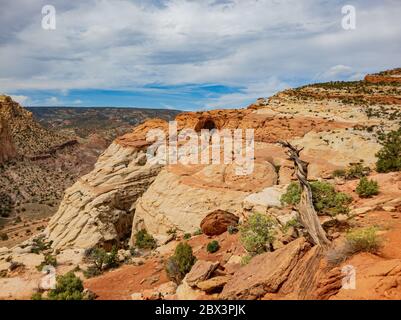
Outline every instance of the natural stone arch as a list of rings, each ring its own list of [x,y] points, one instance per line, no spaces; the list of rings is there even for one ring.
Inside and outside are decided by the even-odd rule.
[[[199,132],[203,129],[211,130],[215,129],[219,129],[217,124],[215,120],[209,117],[207,118],[199,119],[199,120],[195,127],[195,131],[198,132]]]

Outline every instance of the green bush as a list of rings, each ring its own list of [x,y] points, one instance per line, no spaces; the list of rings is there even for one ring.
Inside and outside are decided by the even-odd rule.
[[[90,278],[95,277],[102,274],[102,270],[98,269],[95,265],[90,265],[87,269],[83,271],[83,273],[86,278]]]
[[[218,251],[220,249],[220,245],[219,245],[218,241],[214,240],[210,242],[209,242],[207,246],[207,251],[210,253],[214,253]]]
[[[249,264],[249,263],[252,259],[253,256],[251,255],[246,255],[242,257],[241,260],[241,265],[244,265],[242,266]]]
[[[138,248],[147,249],[152,249],[156,248],[156,241],[144,228],[136,233],[135,238],[136,239],[135,244]]]
[[[36,292],[32,294],[31,299],[32,300],[43,300],[42,293],[38,292]]]
[[[377,252],[380,246],[380,241],[377,235],[377,230],[374,226],[365,228],[353,230],[347,233],[346,238],[346,244],[350,252],[354,253],[361,252],[370,252],[372,253]]]
[[[370,168],[368,167],[363,166],[361,163],[357,163],[355,164],[351,164],[351,166],[346,170],[346,174],[345,175],[346,179],[356,179],[361,178],[369,174],[370,172]]]
[[[273,228],[275,224],[271,218],[266,215],[259,213],[255,213],[249,217],[249,218],[245,223],[240,226],[240,233],[241,231],[240,239],[242,244],[247,251],[253,254],[259,254],[263,252],[267,251],[270,245],[274,240],[274,233]]]
[[[368,180],[366,177],[362,177],[364,178],[361,178],[356,188],[356,191],[358,195],[362,198],[366,198],[370,197],[379,193],[379,187],[377,182],[373,180]]]
[[[392,131],[385,135],[381,135],[379,138],[382,145],[382,149],[375,155],[378,159],[376,166],[378,172],[384,172],[401,171],[401,127],[397,131]]]
[[[69,272],[64,275],[57,277],[56,288],[51,290],[48,294],[48,298],[52,300],[82,300],[84,297],[83,293],[84,287],[81,279],[76,276],[73,272]]]
[[[105,270],[119,266],[118,265],[118,251],[116,246],[113,247],[110,253],[108,253],[102,248],[92,248],[88,250],[85,254],[86,256],[86,260],[92,264],[84,271],[84,275],[88,278],[96,276],[101,274]]]
[[[31,253],[35,253],[38,254],[43,251],[50,249],[52,244],[52,241],[46,242],[45,240],[45,236],[42,235],[34,239],[33,240],[33,245],[32,243]]]
[[[183,237],[184,240],[189,240],[190,239],[192,235],[189,233],[185,233]]]
[[[107,269],[116,267],[119,265],[118,256],[118,250],[116,246],[113,246],[113,247],[110,253],[106,254],[106,256],[104,262],[105,265]]]
[[[229,226],[228,226],[227,230],[229,234],[232,234],[230,235],[237,233],[239,231],[237,226],[231,225]]]
[[[334,176],[332,177],[345,177],[346,175],[346,170],[342,169],[336,169],[338,170],[334,170],[332,175]]]
[[[202,230],[200,229],[202,228],[198,228],[194,233],[193,231],[193,236],[195,236],[203,234]]]
[[[312,191],[313,201],[314,207],[316,211],[320,214],[325,214],[334,215],[342,213],[348,213],[349,211],[348,205],[352,202],[352,197],[346,194],[336,191],[333,185],[327,182],[314,181],[310,183]],[[282,203],[294,204],[299,204],[302,190],[299,183],[294,182],[289,185],[285,194],[281,198]]]
[[[49,265],[56,267],[57,265],[57,261],[56,257],[50,254],[46,254],[44,258],[44,261],[36,268],[40,271],[42,271],[43,267]]]
[[[286,192],[282,195],[281,200],[282,204],[283,203],[294,205],[299,203],[300,202],[301,194],[302,190],[300,184],[295,182],[292,182],[287,188]]]
[[[180,283],[187,273],[190,271],[196,260],[196,258],[193,254],[192,248],[189,244],[185,242],[181,242],[176,246],[175,252],[173,256],[169,258],[166,264],[166,271],[169,279],[177,283]]]

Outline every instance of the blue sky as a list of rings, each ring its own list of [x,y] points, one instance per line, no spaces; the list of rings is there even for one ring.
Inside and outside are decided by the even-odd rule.
[[[244,107],[261,97],[267,97],[283,89],[313,82],[336,80],[359,80],[366,74],[400,66],[401,46],[401,0],[375,0],[281,0],[204,0],[200,1],[172,0],[144,1],[115,0],[51,1],[56,9],[56,30],[41,29],[42,6],[49,4],[49,0],[4,0],[0,14],[0,92],[11,95],[25,106],[41,105],[154,107],[187,110]],[[341,26],[343,15],[341,10],[344,5],[353,5],[356,10],[356,30],[344,30]]]

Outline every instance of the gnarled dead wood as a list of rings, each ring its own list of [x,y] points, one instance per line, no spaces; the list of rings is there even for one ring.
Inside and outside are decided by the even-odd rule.
[[[312,190],[307,178],[309,163],[300,159],[299,154],[304,148],[298,149],[290,144],[289,142],[283,141],[278,142],[285,148],[287,148],[287,152],[289,159],[293,161],[295,166],[295,174],[300,183],[302,190],[300,202],[298,208],[301,222],[308,232],[314,244],[319,245],[326,248],[330,243],[326,236],[326,234],[321,225],[313,205]]]

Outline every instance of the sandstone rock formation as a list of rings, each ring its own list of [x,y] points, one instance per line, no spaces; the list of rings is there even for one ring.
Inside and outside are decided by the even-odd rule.
[[[166,237],[169,231],[174,229],[185,233],[195,231],[200,227],[201,221],[213,210],[224,210],[241,217],[242,209],[242,202],[249,193],[249,189],[252,184],[255,190],[276,184],[277,175],[272,165],[268,162],[257,163],[252,174],[239,178],[239,183],[235,181],[236,177],[231,174],[232,166],[228,165],[184,166],[173,166],[163,169],[149,188],[137,202],[132,234],[133,235],[139,230],[145,228],[150,233],[161,239]]]
[[[220,263],[216,262],[212,262],[200,260],[199,260],[197,261],[196,261],[190,272],[186,275],[185,279],[188,285],[192,286],[196,286],[199,282],[204,281],[210,278],[211,274],[216,270]]]
[[[220,297],[223,299],[255,299],[263,297],[266,293],[273,293],[277,292],[282,284],[286,281],[298,262],[308,250],[311,246],[303,238],[299,238],[282,248],[274,252],[270,252],[262,254],[253,258],[250,263],[236,272],[224,287]]]
[[[63,201],[59,209],[50,222],[46,232],[53,243],[54,248],[64,248],[68,247],[87,248],[98,245],[109,247],[118,243],[130,234],[136,201],[153,181],[160,170],[160,166],[147,164],[145,152],[132,148],[124,148],[114,142],[102,155],[97,162],[93,171],[79,180],[76,184],[67,190]]]
[[[217,210],[210,213],[201,221],[200,226],[203,233],[209,236],[219,235],[227,231],[228,226],[235,226],[238,224],[239,218],[233,214],[226,211]]]
[[[10,159],[16,156],[17,154],[7,123],[5,119],[4,121],[0,116],[0,163],[1,163]]]

